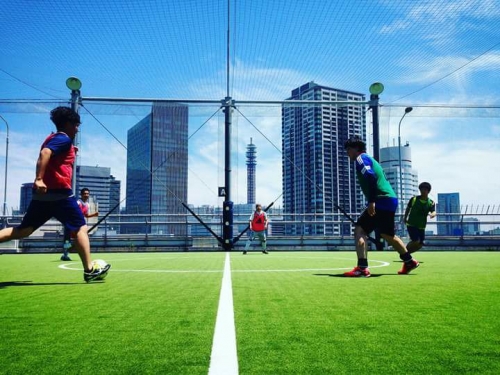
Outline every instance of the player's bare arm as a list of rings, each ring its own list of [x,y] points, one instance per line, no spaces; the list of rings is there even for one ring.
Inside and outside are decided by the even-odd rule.
[[[48,190],[43,180],[52,152],[49,148],[43,148],[40,152],[39,158],[38,158],[36,166],[36,176],[34,184],[35,188],[38,193],[44,193]]]

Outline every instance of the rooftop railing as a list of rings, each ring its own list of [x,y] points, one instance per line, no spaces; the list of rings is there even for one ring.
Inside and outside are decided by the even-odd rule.
[[[214,251],[222,249],[217,238],[192,216],[188,214],[145,215],[137,214],[133,215],[122,214],[109,216],[91,231],[91,243],[93,251]],[[270,222],[267,232],[269,250],[350,250],[354,248],[352,223],[342,214],[281,214],[269,215]],[[428,221],[426,232],[426,249],[485,249],[500,250],[500,214],[465,214],[449,213]],[[61,223],[51,220],[27,238],[0,245],[0,250],[14,252],[59,252],[62,247],[63,237],[63,229]],[[244,246],[249,234],[245,232],[238,241],[237,237],[247,229],[249,214],[235,214],[234,219],[234,250],[238,251]],[[207,227],[216,235],[220,236],[222,232],[222,216],[216,213],[198,214]],[[401,223],[401,216],[396,216],[396,232],[407,242],[406,230]],[[3,219],[7,226],[19,225],[23,216],[10,216]],[[92,228],[97,220],[92,218],[87,227]],[[357,220],[358,214],[349,214],[353,219]]]

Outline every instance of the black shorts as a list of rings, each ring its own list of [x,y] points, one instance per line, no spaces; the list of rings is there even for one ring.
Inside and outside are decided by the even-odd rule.
[[[366,234],[369,234],[376,229],[378,229],[380,234],[385,234],[392,237],[395,235],[395,227],[394,222],[395,216],[395,212],[386,210],[376,209],[374,216],[370,216],[367,209],[362,214],[357,220],[356,225],[361,227]]]
[[[425,230],[410,226],[407,226],[407,230],[411,241],[416,242],[418,241],[419,243],[423,244],[425,239]]]

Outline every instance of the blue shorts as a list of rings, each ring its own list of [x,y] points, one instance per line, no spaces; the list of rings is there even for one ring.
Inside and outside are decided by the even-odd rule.
[[[46,201],[32,200],[22,221],[18,228],[23,228],[32,227],[35,231],[53,217],[62,223],[67,230],[72,231],[78,231],[83,226],[87,224],[75,197],[70,197],[54,201]]]
[[[423,244],[425,239],[425,230],[410,226],[407,226],[407,230],[410,237],[411,241],[416,242],[418,241],[419,243]]]

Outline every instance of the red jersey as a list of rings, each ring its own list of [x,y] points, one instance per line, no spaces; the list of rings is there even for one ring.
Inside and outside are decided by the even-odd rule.
[[[64,133],[58,132],[50,135],[46,138],[41,147],[41,149],[48,148],[53,152],[47,166],[43,180],[47,187],[47,189],[72,189],[72,184],[73,164],[74,164],[76,153],[71,138]]]
[[[83,200],[79,199],[77,201],[78,205],[80,208],[82,212],[82,214],[86,217],[88,216],[89,212],[89,206],[90,206],[88,202],[84,202]]]
[[[262,211],[260,213],[256,211],[251,215],[250,221],[252,222],[252,230],[257,232],[264,231],[265,229],[265,224],[267,220],[267,216],[266,212]]]

